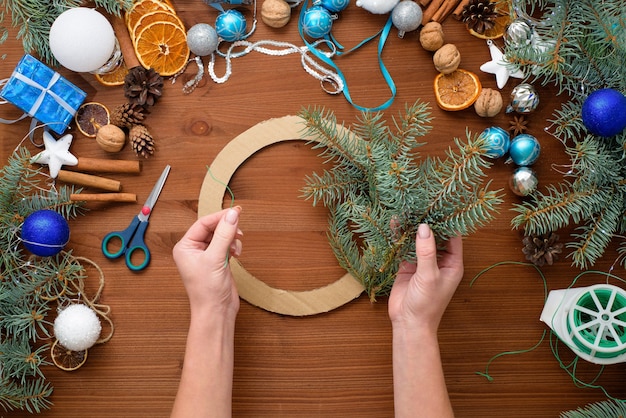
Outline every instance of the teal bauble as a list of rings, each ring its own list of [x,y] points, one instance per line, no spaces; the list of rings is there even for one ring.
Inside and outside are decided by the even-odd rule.
[[[234,9],[230,9],[218,15],[215,25],[215,29],[218,36],[225,41],[229,42],[233,42],[244,39],[246,36],[246,20],[242,13]]]
[[[332,17],[330,12],[325,8],[321,6],[314,6],[306,10],[302,18],[302,29],[305,34],[310,37],[316,39],[326,36],[332,30]]]
[[[537,160],[540,154],[540,143],[535,137],[529,134],[520,134],[512,139],[509,149],[509,155],[511,160],[518,166],[530,166]]]
[[[46,257],[58,254],[65,246],[69,242],[70,231],[69,226],[65,218],[58,213],[52,210],[38,210],[26,217],[23,223],[21,231],[21,240],[25,248],[32,253],[38,256]]]
[[[495,126],[487,128],[479,135],[485,142],[487,150],[486,156],[496,159],[504,156],[509,151],[510,143],[510,136],[508,132],[502,128]]]
[[[327,10],[332,13],[337,13],[347,8],[349,4],[349,0],[317,0],[312,4],[321,6]]]
[[[582,106],[581,114],[583,123],[589,132],[602,137],[612,137],[622,132],[626,127],[626,97],[620,92],[614,89],[607,88],[595,91],[586,98]]]

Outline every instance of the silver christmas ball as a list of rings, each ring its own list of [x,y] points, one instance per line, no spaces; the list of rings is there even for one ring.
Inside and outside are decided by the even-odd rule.
[[[519,167],[514,171],[509,180],[509,186],[512,191],[517,195],[523,197],[528,195],[535,191],[538,185],[538,180],[535,172],[531,168],[527,167]]]
[[[531,43],[533,35],[533,30],[529,24],[526,21],[518,19],[513,21],[507,28],[505,34],[505,41],[510,45],[514,47],[522,47],[527,45]]]
[[[398,36],[403,37],[406,32],[414,31],[421,25],[423,13],[421,7],[415,2],[411,0],[403,0],[393,8],[391,16],[393,25],[399,30]]]
[[[218,37],[215,29],[211,25],[203,23],[198,23],[190,28],[187,33],[187,43],[191,52],[198,56],[206,56],[212,54],[217,49],[218,43]]]
[[[539,103],[539,95],[533,86],[527,83],[522,83],[514,88],[511,93],[511,101],[506,110],[507,114],[513,111],[523,114],[531,113],[536,109]]]

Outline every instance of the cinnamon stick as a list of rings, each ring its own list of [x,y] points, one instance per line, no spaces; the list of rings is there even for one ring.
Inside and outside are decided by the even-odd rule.
[[[118,202],[137,203],[136,194],[128,193],[104,193],[94,194],[81,193],[77,194],[70,194],[70,201],[101,202]]]
[[[464,7],[469,4],[470,0],[461,0],[460,2],[454,10],[452,14],[454,18],[458,19],[456,20],[461,20]]]
[[[432,18],[432,20],[441,23],[445,20],[448,16],[457,6],[460,0],[445,0],[443,4],[435,13]]]
[[[123,56],[125,64],[128,69],[141,66],[141,65],[135,54],[133,42],[130,37],[128,29],[122,17],[111,16],[111,22]]]
[[[129,160],[114,160],[80,157],[78,160],[78,164],[73,166],[63,166],[73,171],[109,172],[114,173],[138,174],[141,170],[141,166],[139,161]]]
[[[429,6],[427,5],[429,4],[431,0],[418,0],[418,3],[423,7]]]
[[[427,8],[423,11],[422,24],[425,24],[431,21],[433,17],[437,10],[441,7],[444,2],[444,0],[431,0]]]
[[[83,186],[87,187],[91,187],[107,191],[119,192],[121,189],[121,184],[119,181],[103,177],[64,170],[59,170],[57,178],[64,182]]]

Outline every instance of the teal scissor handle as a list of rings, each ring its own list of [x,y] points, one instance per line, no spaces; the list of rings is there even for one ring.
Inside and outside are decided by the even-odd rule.
[[[149,222],[146,221],[142,222],[137,215],[125,230],[112,232],[108,234],[103,238],[102,245],[102,252],[106,257],[111,259],[120,257],[125,254],[126,266],[133,271],[138,271],[143,269],[149,264],[150,258],[150,253],[144,241],[144,235]],[[144,256],[143,261],[139,264],[133,264],[132,259],[132,254],[137,251],[142,252]],[[109,251],[110,241],[115,239],[121,242],[119,249],[115,251]]]

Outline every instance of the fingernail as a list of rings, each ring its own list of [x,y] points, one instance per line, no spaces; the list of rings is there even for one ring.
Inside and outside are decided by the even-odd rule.
[[[233,225],[236,224],[239,216],[239,210],[234,208],[230,208],[227,212],[225,216],[225,221],[228,223]]]
[[[430,238],[431,234],[431,232],[430,227],[426,224],[420,224],[418,227],[418,231],[417,231],[419,239],[425,239]]]

